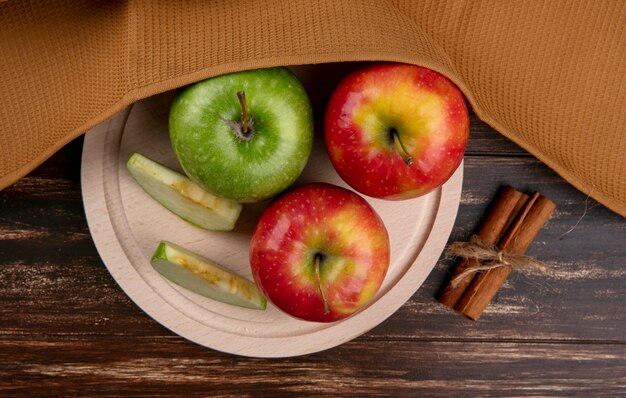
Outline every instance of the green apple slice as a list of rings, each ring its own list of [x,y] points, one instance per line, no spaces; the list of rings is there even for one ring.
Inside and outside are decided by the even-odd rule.
[[[234,201],[218,197],[207,192],[198,185],[185,176],[166,167],[138,153],[133,153],[127,162],[127,167],[130,173],[142,188],[153,198],[169,210],[191,224],[204,229],[216,231],[229,231],[233,229],[242,209],[242,205]]]
[[[253,309],[266,309],[267,301],[254,283],[244,278],[216,263],[170,242],[162,241],[159,245],[151,260],[152,267],[167,279],[191,291],[206,297],[225,303]]]

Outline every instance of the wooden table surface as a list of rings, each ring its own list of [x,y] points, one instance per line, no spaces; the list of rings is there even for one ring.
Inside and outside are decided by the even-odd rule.
[[[527,252],[550,266],[549,275],[512,274],[479,321],[473,323],[438,304],[434,298],[454,264],[442,258],[420,290],[390,318],[359,338],[327,351],[300,357],[270,360],[238,357],[204,348],[178,337],[148,317],[119,288],[102,263],[90,236],[84,213],[80,187],[81,138],[75,140],[26,177],[0,193],[0,396],[82,396],[105,395],[181,396],[391,396],[544,396],[549,395],[626,396],[626,220],[579,192],[536,159],[473,116],[459,213],[450,240],[463,240],[474,231],[499,187],[505,183],[528,192],[539,190],[558,204],[557,210]]]

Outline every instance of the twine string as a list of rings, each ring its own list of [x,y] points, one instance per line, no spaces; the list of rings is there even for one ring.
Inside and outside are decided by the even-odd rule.
[[[449,246],[448,251],[450,255],[463,258],[468,260],[473,259],[477,261],[477,264],[469,267],[454,278],[451,282],[451,286],[454,288],[466,277],[475,273],[503,267],[508,267],[514,270],[535,270],[543,273],[547,273],[547,267],[542,263],[529,256],[513,254],[504,250],[500,250],[497,246],[484,243],[478,236],[474,235],[466,242],[454,242]]]
[[[592,189],[591,189],[586,197],[584,204],[584,209],[582,214],[573,226],[568,230],[564,233],[559,236],[558,239],[562,241],[564,237],[575,230],[586,215],[589,208],[589,200],[596,186],[592,185]]]

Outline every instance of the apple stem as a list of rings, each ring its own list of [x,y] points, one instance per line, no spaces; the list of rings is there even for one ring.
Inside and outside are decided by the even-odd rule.
[[[242,111],[242,123],[241,127],[243,134],[247,134],[248,132],[248,113],[246,101],[245,96],[245,92],[242,90],[237,92],[237,95],[239,99],[241,105]]]
[[[391,133],[393,137],[396,148],[399,153],[403,159],[406,165],[410,167],[413,162],[413,158],[409,155],[407,150],[406,150],[399,137],[398,133],[394,128]]]
[[[320,273],[320,264],[322,256],[321,254],[317,253],[316,253],[314,257],[315,267],[316,280],[323,300],[324,306],[324,315],[327,315],[330,311],[327,299],[325,295],[324,290],[322,287]]]

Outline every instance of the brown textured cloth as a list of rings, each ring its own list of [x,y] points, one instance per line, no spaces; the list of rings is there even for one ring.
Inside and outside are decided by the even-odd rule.
[[[23,176],[72,139],[136,100],[211,76],[237,70],[282,65],[367,60],[386,60],[420,64],[445,74],[461,88],[479,117],[546,163],[576,187],[626,217],[626,0],[573,1],[470,1],[360,0],[173,1],[165,0],[100,1],[56,0],[26,1],[10,0],[0,4],[0,189]]]

